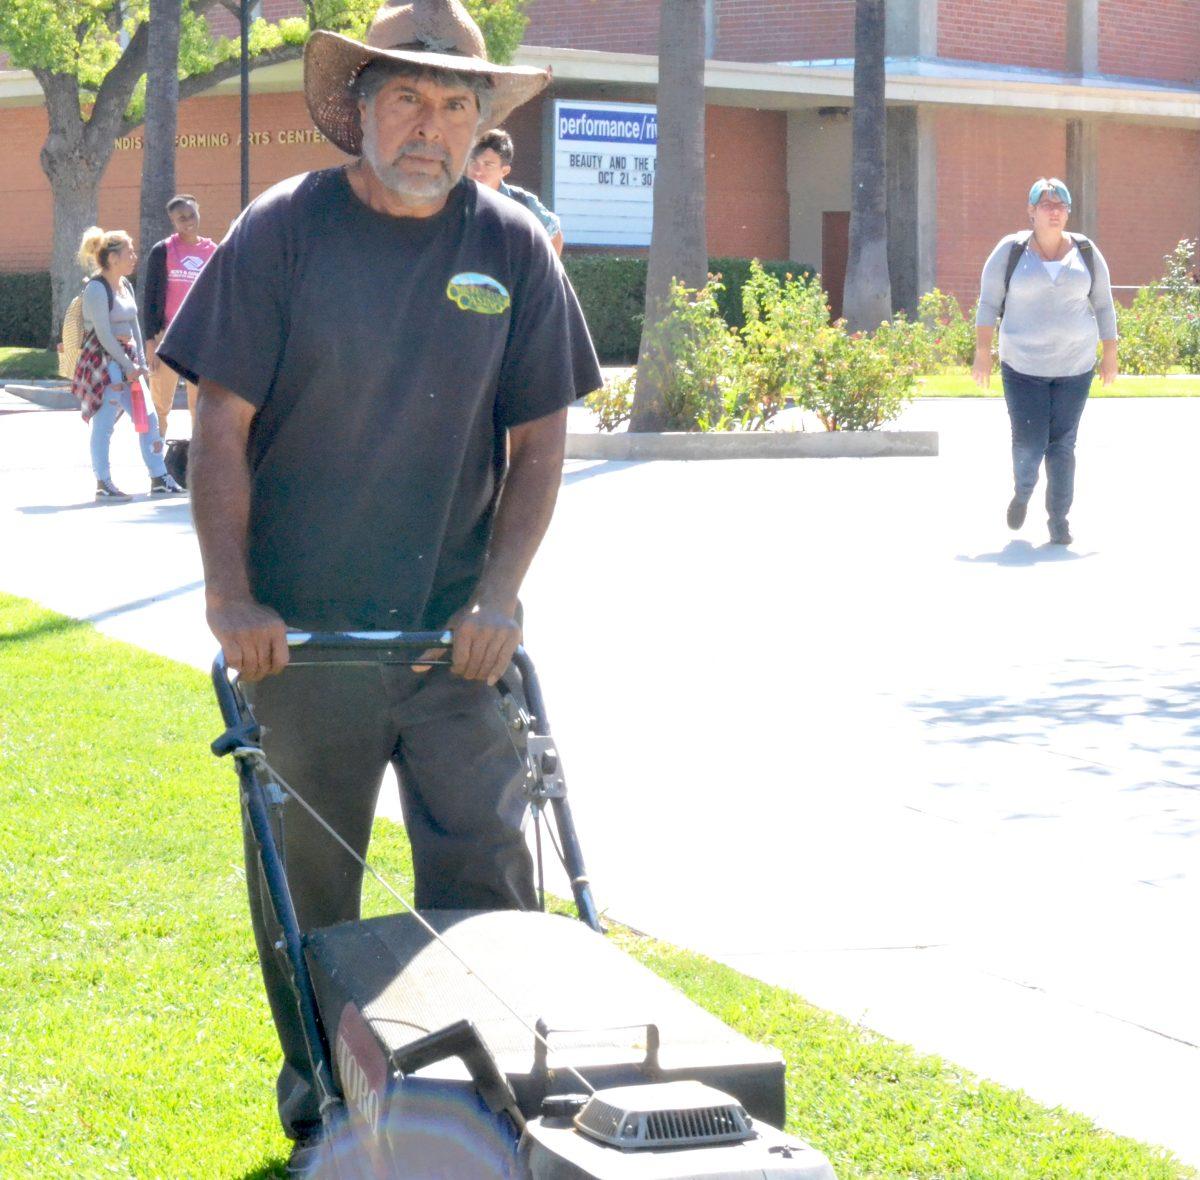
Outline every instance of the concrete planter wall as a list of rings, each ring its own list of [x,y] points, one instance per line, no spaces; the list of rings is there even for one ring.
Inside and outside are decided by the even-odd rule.
[[[938,433],[931,431],[897,431],[771,432],[606,433],[568,433],[565,456],[571,459],[625,460],[690,460],[788,458],[853,458],[909,456],[928,457],[938,455]]]

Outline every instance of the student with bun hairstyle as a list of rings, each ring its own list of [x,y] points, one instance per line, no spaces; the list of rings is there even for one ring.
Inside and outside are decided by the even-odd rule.
[[[167,473],[156,414],[143,395],[140,379],[148,373],[135,296],[128,280],[138,261],[131,237],[123,230],[107,231],[93,225],[83,235],[78,256],[81,266],[91,274],[82,294],[83,341],[72,384],[72,392],[81,402],[84,420],[91,422],[91,455],[98,501],[127,501],[131,497],[116,487],[110,476],[109,454],[112,431],[122,412],[128,413],[139,439],[143,460],[151,478],[151,495],[176,494],[184,489]]]

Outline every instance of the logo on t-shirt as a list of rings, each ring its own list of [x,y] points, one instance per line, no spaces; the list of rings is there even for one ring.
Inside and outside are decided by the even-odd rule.
[[[204,268],[205,260],[195,255],[187,255],[180,259],[180,264],[185,270],[193,272],[198,272]]]
[[[473,272],[463,272],[453,276],[449,281],[446,290],[447,297],[462,310],[492,315],[500,314],[509,308],[511,302],[509,291],[493,277]]]

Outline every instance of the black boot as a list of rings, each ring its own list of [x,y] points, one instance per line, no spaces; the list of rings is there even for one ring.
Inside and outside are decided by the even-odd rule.
[[[1059,545],[1069,545],[1074,541],[1070,532],[1068,522],[1065,517],[1052,517],[1049,521],[1050,542]]]

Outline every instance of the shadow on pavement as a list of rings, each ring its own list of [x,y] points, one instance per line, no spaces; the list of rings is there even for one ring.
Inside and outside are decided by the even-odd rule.
[[[88,509],[107,510],[131,504],[151,503],[160,509],[172,507],[186,507],[190,504],[188,498],[179,496],[169,498],[144,495],[135,495],[128,501],[99,501],[95,499],[73,504],[39,505],[20,505],[16,510],[25,515],[48,515]]]
[[[178,587],[115,606],[84,617],[84,622],[91,624],[102,622],[120,615],[141,609],[147,606],[181,596],[203,588],[205,582],[201,579]]]
[[[1051,562],[1075,561],[1095,555],[1092,553],[1079,553],[1066,546],[1056,545],[1048,542],[1036,547],[1028,541],[1012,540],[1001,551],[974,555],[961,554],[955,559],[961,562],[990,564],[1019,567]]]
[[[1153,824],[1156,835],[1200,839],[1200,767],[1194,753],[1200,733],[1200,693],[1194,651],[1163,650],[1163,660],[1144,666],[1076,659],[1039,692],[1028,694],[977,694],[910,701],[910,707],[930,729],[932,744],[951,748],[1037,751],[1061,756],[1072,780],[1094,784],[1082,790],[1085,803],[1097,789],[1096,799],[1141,797],[1141,804],[1128,803],[1128,817]],[[1023,763],[1011,762],[1016,777],[990,783],[982,792],[1014,807],[1005,819],[1023,819],[1034,811],[1042,818],[1056,818],[1055,803],[1062,803],[1065,779],[1034,783],[1021,778]],[[967,781],[931,783],[939,795],[980,796],[981,785]]]
[[[591,478],[623,470],[634,465],[631,461],[606,460],[594,463],[589,467],[564,474],[562,482],[568,485],[583,481]]]

